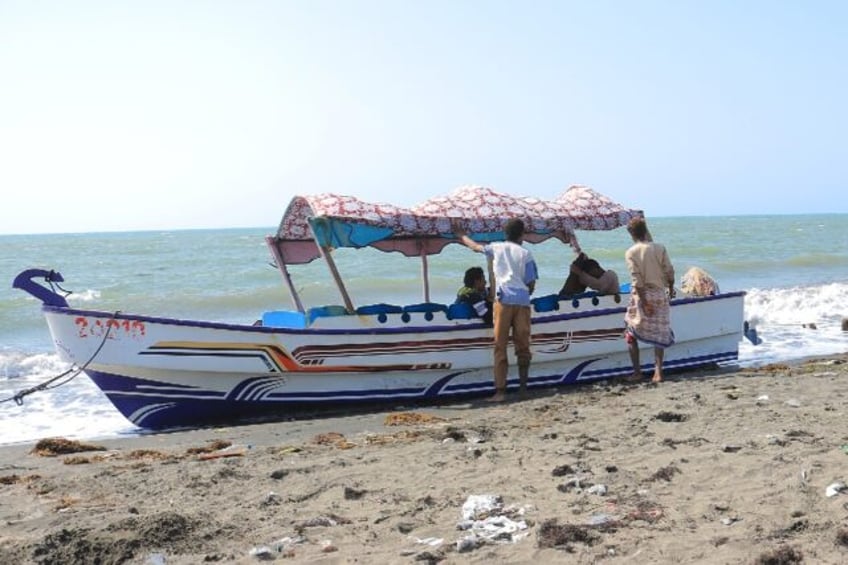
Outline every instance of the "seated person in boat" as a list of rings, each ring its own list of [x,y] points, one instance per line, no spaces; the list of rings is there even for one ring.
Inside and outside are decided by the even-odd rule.
[[[719,294],[719,287],[715,280],[705,271],[698,267],[691,267],[686,272],[681,279],[681,290],[686,294],[692,296],[709,296]]]
[[[588,257],[584,253],[580,254],[571,265],[569,275],[563,287],[560,292],[560,296],[565,297],[585,291],[587,287],[602,295],[615,295],[618,302],[620,289],[618,276],[613,270],[603,269],[597,261]]]
[[[472,267],[467,269],[464,275],[463,285],[457,293],[455,303],[466,303],[470,305],[477,316],[483,318],[484,322],[488,323],[492,323],[493,310],[491,298],[487,292],[486,279],[483,269],[479,267]]]

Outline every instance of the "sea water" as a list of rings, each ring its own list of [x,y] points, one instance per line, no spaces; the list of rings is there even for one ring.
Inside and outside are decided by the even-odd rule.
[[[243,229],[0,236],[0,401],[68,370],[55,353],[38,300],[10,286],[16,274],[26,268],[39,267],[61,271],[72,307],[251,324],[266,310],[293,309],[291,298],[263,240],[274,229]],[[741,341],[739,365],[749,366],[848,351],[848,332],[841,331],[841,320],[848,315],[848,214],[825,215],[652,218],[648,221],[655,240],[666,244],[679,279],[689,266],[700,266],[715,278],[723,291],[746,290],[745,318],[755,325],[763,343],[757,346]],[[26,396],[21,406],[12,401],[0,402],[0,444],[29,441],[52,436],[91,438],[135,434],[141,431],[123,418],[84,374],[57,387]],[[383,302],[402,304],[423,301],[422,260],[365,249],[337,251],[334,256],[355,305]],[[440,255],[428,258],[431,301],[451,302],[468,266],[484,266],[483,257],[459,245],[451,245]],[[290,267],[295,285],[306,307],[343,302],[324,262]],[[606,268],[615,270],[623,282],[629,280],[622,255],[631,242],[625,229],[608,232],[578,232],[582,248]],[[538,295],[559,291],[574,253],[556,240],[530,247],[539,267]]]

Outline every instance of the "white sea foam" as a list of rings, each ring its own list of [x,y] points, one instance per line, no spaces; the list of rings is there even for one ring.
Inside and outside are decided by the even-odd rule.
[[[111,404],[105,396],[88,377],[83,374],[54,389],[39,391],[24,397],[21,406],[14,401],[0,402],[0,444],[36,441],[46,437],[88,438],[109,437],[134,433],[139,430],[126,420]],[[41,354],[25,356],[15,353],[0,353],[0,391],[0,398],[7,399],[17,393],[38,385],[68,369],[68,365],[62,362],[56,354]]]
[[[753,289],[748,292],[745,302],[745,312],[747,319],[757,324],[780,325],[799,325],[812,323],[818,325],[839,324],[842,318],[848,315],[848,283],[832,283],[817,286],[770,289]]]
[[[740,346],[740,364],[752,365],[797,359],[803,357],[843,353],[848,351],[848,332],[842,331],[841,326],[842,319],[848,316],[848,283],[831,283],[826,285],[772,289],[753,289],[748,292],[745,301],[745,317],[756,329],[763,343],[755,347],[746,340]]]
[[[101,293],[99,290],[87,289],[85,291],[79,292],[74,292],[67,296],[66,300],[67,299],[69,303],[80,302],[90,302],[98,299],[101,297]]]

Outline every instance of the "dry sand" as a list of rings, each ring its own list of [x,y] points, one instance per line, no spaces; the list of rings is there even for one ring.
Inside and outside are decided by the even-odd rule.
[[[610,382],[542,393],[501,405],[477,403],[385,412],[193,431],[93,442],[104,449],[49,457],[33,453],[33,445],[0,447],[0,563],[135,563],[166,564],[282,562],[364,563],[848,563],[848,492],[826,496],[828,485],[848,480],[848,431],[846,427],[848,355],[756,369],[717,370],[673,377],[659,386]],[[463,504],[495,495],[502,503],[463,520]],[[486,526],[503,526],[496,539],[486,540]]]

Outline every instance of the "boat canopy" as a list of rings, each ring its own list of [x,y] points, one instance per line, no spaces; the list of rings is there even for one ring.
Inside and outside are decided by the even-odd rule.
[[[287,270],[286,265],[308,263],[319,257],[325,259],[339,288],[348,311],[352,313],[354,309],[330,254],[334,249],[372,247],[385,252],[399,252],[407,256],[422,257],[425,301],[429,301],[427,256],[440,253],[447,244],[460,242],[451,229],[454,221],[474,239],[481,242],[503,240],[505,224],[515,217],[524,220],[526,227],[525,241],[537,244],[554,236],[579,251],[575,230],[610,230],[626,225],[631,218],[642,215],[641,210],[627,208],[586,186],[574,185],[552,200],[503,194],[487,187],[465,186],[458,188],[448,195],[435,197],[409,208],[382,203],[369,203],[355,197],[330,194],[293,197],[275,234],[265,238],[299,311],[305,311]]]
[[[627,208],[586,186],[574,185],[552,200],[507,195],[486,187],[463,186],[446,196],[434,197],[410,208],[395,206],[390,204],[365,202],[355,197],[330,194],[293,197],[272,240],[284,262],[288,264],[304,264],[322,256],[321,249],[373,247],[382,251],[397,251],[407,256],[438,255],[447,244],[458,242],[450,227],[455,220],[475,240],[483,242],[503,239],[503,230],[507,221],[513,218],[522,218],[527,226],[526,242],[538,243],[553,236],[575,245],[574,230],[610,230],[625,225],[633,216],[642,215],[642,211]]]

